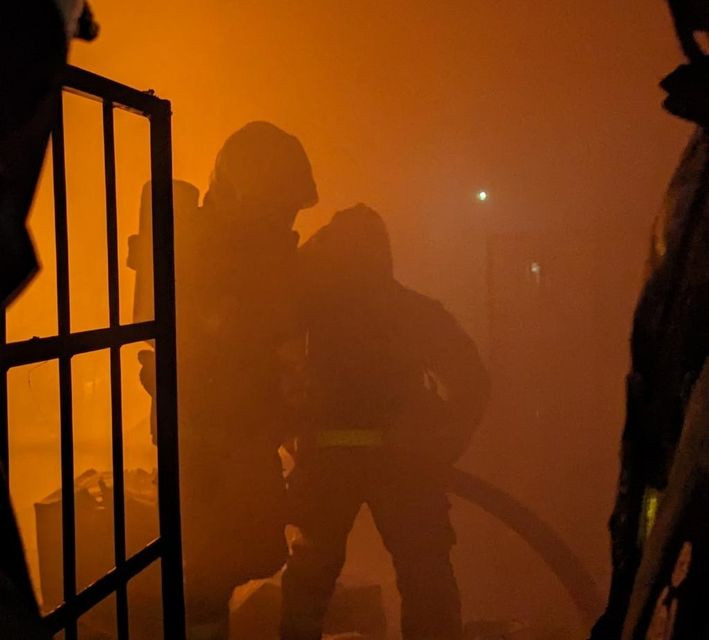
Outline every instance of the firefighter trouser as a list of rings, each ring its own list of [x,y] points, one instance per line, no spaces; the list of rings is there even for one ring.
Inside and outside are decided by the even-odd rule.
[[[181,470],[184,562],[188,625],[195,628],[227,620],[229,600],[234,588],[250,580],[270,577],[282,567],[287,557],[287,547],[285,539],[285,492],[280,461],[276,452],[252,447],[244,457],[234,452],[235,447],[224,444],[220,457],[218,444],[202,445],[186,436]],[[225,625],[223,638],[227,638]]]
[[[323,620],[345,558],[347,537],[362,504],[368,504],[383,541],[392,557],[402,602],[401,621],[404,640],[439,640],[458,639],[461,634],[460,598],[449,557],[455,537],[449,518],[449,503],[441,482],[415,474],[411,469],[394,461],[382,450],[334,448],[304,454],[289,482],[294,522],[301,529],[302,539],[295,545],[283,576],[282,640],[315,640],[321,637]]]

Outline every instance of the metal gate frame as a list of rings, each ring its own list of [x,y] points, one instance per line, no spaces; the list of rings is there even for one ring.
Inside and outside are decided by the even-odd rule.
[[[56,336],[6,343],[6,313],[0,309],[0,460],[9,468],[7,371],[12,367],[58,359],[61,448],[62,542],[64,602],[44,618],[52,634],[64,630],[66,640],[76,640],[78,618],[111,594],[116,593],[117,639],[128,640],[127,582],[157,560],[161,560],[162,597],[164,638],[172,640],[185,640],[185,623],[180,519],[178,443],[172,176],[171,102],[75,67],[67,66],[63,84],[64,90],[102,103],[104,143],[108,273],[109,327],[72,333],[70,327],[69,261],[63,113],[60,99],[58,115],[52,135],[54,190],[58,331]],[[110,358],[115,567],[77,594],[71,358],[75,355],[109,348]],[[114,123],[113,112],[118,107],[149,119],[153,219],[154,321],[129,324],[119,323],[119,281]],[[120,346],[148,340],[155,341],[156,364],[159,537],[131,557],[126,555],[121,370]]]

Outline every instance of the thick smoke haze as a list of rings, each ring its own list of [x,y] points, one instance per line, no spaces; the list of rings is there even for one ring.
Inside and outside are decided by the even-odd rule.
[[[690,128],[662,111],[658,81],[680,61],[665,2],[594,0],[427,1],[223,0],[95,0],[92,4],[103,31],[95,43],[74,45],[71,63],[173,101],[174,176],[206,191],[217,151],[232,132],[251,120],[267,120],[298,136],[308,153],[320,196],[319,205],[300,214],[295,226],[306,240],[338,210],[362,201],[381,212],[390,229],[396,275],[402,282],[442,301],[477,342],[492,376],[492,403],[461,465],[510,493],[547,522],[582,560],[604,598],[610,572],[606,523],[614,496],[631,312],[640,282],[651,222]],[[551,571],[519,536],[475,506],[456,499],[453,512],[459,540],[454,556],[467,619],[514,619],[560,631],[560,637],[581,637],[588,624]],[[69,208],[72,248],[73,331],[106,323],[105,270],[91,266],[106,261],[100,105],[65,98]],[[11,480],[31,564],[38,578],[32,504],[59,487],[58,424],[50,389],[58,374],[48,365],[11,374],[13,425],[13,463]],[[30,222],[45,270],[9,312],[9,339],[23,339],[55,331],[51,185],[45,178]],[[109,412],[106,354],[89,357],[74,370],[84,394],[74,398],[77,415],[77,470],[110,468],[110,434],[91,431]],[[146,125],[131,114],[116,114],[122,265],[127,257],[127,236],[137,233],[141,186],[150,177]],[[126,467],[153,467],[149,427],[149,400],[137,381],[136,349],[124,355],[125,414],[129,427]],[[393,570],[366,516],[353,534],[346,573],[385,583],[387,598],[394,600]],[[127,322],[132,312],[133,274],[121,271],[122,316]],[[32,460],[39,454],[48,460],[39,470]]]

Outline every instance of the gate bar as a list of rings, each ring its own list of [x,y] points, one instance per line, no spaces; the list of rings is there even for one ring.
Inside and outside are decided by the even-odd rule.
[[[29,340],[0,345],[0,368],[7,369],[23,365],[55,359],[66,353],[71,356],[121,345],[150,340],[155,337],[155,321],[149,321],[129,325],[120,326],[115,329],[107,328],[78,332],[64,336],[54,336],[42,338],[33,338]]]
[[[116,567],[123,567],[126,559],[126,538],[123,439],[121,347],[113,344],[110,348],[111,411],[113,491],[114,562]],[[106,206],[107,220],[107,253],[108,275],[109,321],[112,330],[119,327],[120,319],[118,241],[115,152],[115,137],[113,111],[113,102],[104,101],[103,106],[104,158]],[[121,581],[116,587],[117,640],[129,640],[129,630],[127,584]]]
[[[150,136],[152,180],[154,295],[155,318],[158,328],[155,352],[156,365],[158,470],[160,533],[163,540],[162,585],[165,639],[185,640],[185,612],[182,570],[182,548],[180,515],[179,466],[178,438],[171,431],[177,423],[177,396],[174,247],[171,118],[170,102],[162,101],[160,111],[151,117]]]
[[[59,358],[59,382],[62,515],[63,587],[64,601],[71,600],[76,594],[76,546],[74,484],[74,454],[71,356],[62,353]],[[55,224],[58,336],[67,336],[71,333],[68,232],[63,107],[63,99],[58,100],[56,121],[52,134]],[[69,620],[65,632],[65,640],[77,640],[77,620]]]
[[[70,600],[61,604],[44,617],[45,624],[50,633],[57,633],[66,627],[70,620],[77,619],[116,591],[118,585],[126,583],[160,558],[161,554],[161,540],[157,538],[127,560],[122,566],[113,568]]]

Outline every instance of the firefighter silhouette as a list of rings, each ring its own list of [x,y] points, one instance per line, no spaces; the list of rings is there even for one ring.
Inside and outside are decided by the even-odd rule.
[[[607,608],[590,633],[593,640],[615,640],[621,637],[633,594],[640,587],[636,577],[653,530],[653,521],[669,490],[668,485],[682,435],[687,427],[688,406],[709,354],[709,334],[706,321],[709,305],[707,234],[708,230],[709,138],[706,133],[709,117],[707,61],[696,40],[697,33],[709,30],[709,15],[705,3],[692,0],[670,0],[670,4],[679,41],[688,59],[660,83],[667,95],[663,105],[670,113],[700,125],[689,142],[668,188],[664,204],[655,221],[644,283],[635,309],[631,339],[631,369],[627,377],[626,416],[621,443],[621,466],[615,503],[610,522],[613,570]],[[674,492],[683,493],[687,488],[674,487]]]
[[[69,42],[73,36],[91,40],[97,35],[98,29],[87,6],[82,1],[56,2],[49,0],[28,0],[21,2],[6,2],[0,5],[0,152],[0,314],[22,292],[40,267],[26,223],[42,165],[50,132],[55,122],[56,111],[61,93],[61,73],[65,65]],[[39,610],[25,560],[23,547],[10,498],[8,480],[0,461],[0,638],[44,639],[49,635],[39,620]]]
[[[284,572],[281,637],[285,640],[320,638],[324,614],[345,559],[346,539],[361,505],[368,504],[385,545],[392,556],[402,600],[402,632],[404,638],[458,638],[461,633],[460,599],[449,556],[456,539],[449,518],[449,503],[446,491],[446,472],[465,449],[472,432],[481,417],[488,393],[488,381],[474,343],[440,303],[404,287],[394,278],[388,233],[380,215],[363,205],[340,212],[301,249],[301,271],[305,283],[306,360],[307,390],[297,445],[295,469],[288,478],[293,522],[302,531]]]
[[[317,202],[317,192],[308,159],[299,141],[268,122],[252,122],[233,134],[219,151],[209,189],[200,208],[196,189],[184,183],[175,184],[176,291],[183,531],[188,621],[193,637],[225,637],[229,597],[235,585],[272,575],[283,565],[287,556],[285,537],[285,487],[277,449],[288,431],[291,412],[282,392],[281,349],[298,332],[297,257],[298,235],[291,229],[298,211]],[[136,317],[144,320],[150,313],[149,225],[144,225],[139,236],[131,240],[130,263],[138,267]],[[149,385],[152,351],[141,352],[145,382]]]
[[[90,40],[96,37],[98,30],[88,6],[81,0],[54,1],[50,0],[27,0],[23,2],[5,2],[0,10],[0,149],[0,303],[7,304],[21,292],[40,267],[26,226],[26,222],[41,169],[50,132],[54,123],[61,92],[61,73],[66,63],[69,41],[74,37]]]

